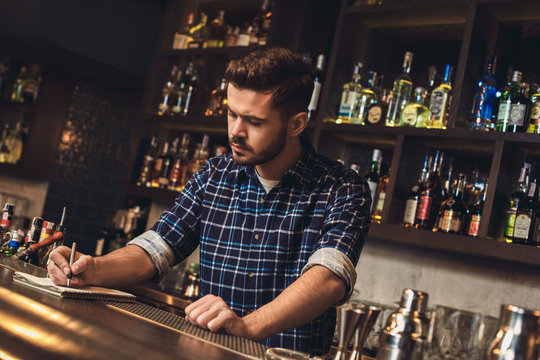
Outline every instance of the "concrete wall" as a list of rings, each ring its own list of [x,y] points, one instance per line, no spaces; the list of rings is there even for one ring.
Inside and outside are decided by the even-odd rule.
[[[500,304],[511,304],[532,309],[540,309],[540,268],[501,261],[484,259],[406,246],[367,240],[357,267],[358,276],[353,299],[361,299],[389,305],[399,301],[403,289],[407,287],[427,292],[429,296],[429,306],[442,305],[499,317]]]

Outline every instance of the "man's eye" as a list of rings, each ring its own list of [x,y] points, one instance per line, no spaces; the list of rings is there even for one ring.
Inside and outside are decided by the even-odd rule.
[[[232,112],[229,111],[227,114],[228,117],[235,118],[236,116],[236,114]]]
[[[261,125],[263,123],[256,121],[250,121],[250,124],[255,127],[257,127]]]

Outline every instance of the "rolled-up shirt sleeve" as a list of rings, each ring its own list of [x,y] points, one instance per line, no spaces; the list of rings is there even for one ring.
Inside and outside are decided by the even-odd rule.
[[[370,223],[370,216],[369,212],[371,201],[369,189],[363,179],[351,170],[347,170],[337,181],[326,209],[326,215],[319,240],[315,245],[311,255],[302,271],[303,274],[312,267],[316,265],[324,266],[344,281],[346,285],[347,294],[341,302],[346,302],[352,294],[357,276],[355,268],[368,232]]]
[[[127,245],[137,245],[146,251],[158,272],[158,278],[161,279],[170,269],[174,265],[175,257],[171,249],[158,233],[152,230],[149,230],[144,233],[131,240]]]

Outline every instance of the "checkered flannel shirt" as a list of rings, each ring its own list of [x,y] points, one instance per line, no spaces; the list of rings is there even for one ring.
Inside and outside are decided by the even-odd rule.
[[[132,241],[147,251],[161,276],[173,265],[183,260],[200,245],[200,295],[213,294],[222,298],[238,316],[242,317],[270,302],[313,265],[324,265],[347,283],[347,299],[352,292],[356,279],[355,269],[369,226],[370,191],[364,181],[353,171],[316,153],[307,139],[302,138],[303,152],[300,159],[282,178],[279,184],[267,194],[257,177],[254,166],[240,166],[233,161],[230,153],[210,159],[200,171],[195,174],[175,201],[174,206],[163,213],[152,229]],[[260,343],[270,347],[284,347],[319,354],[328,353],[335,328],[335,308],[331,308],[311,322],[269,337]],[[325,292],[324,284],[320,284],[320,291]]]

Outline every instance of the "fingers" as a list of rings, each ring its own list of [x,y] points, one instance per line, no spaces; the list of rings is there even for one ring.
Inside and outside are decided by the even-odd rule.
[[[49,256],[50,261],[49,264],[53,263],[67,275],[70,273],[69,266],[69,258],[71,251],[71,249],[65,246],[60,246],[52,251]]]
[[[49,274],[49,276],[55,284],[63,286],[67,285],[67,275],[72,274],[72,278],[70,282],[70,286],[77,287],[85,286],[85,282],[81,276],[75,276],[77,275],[81,275],[86,271],[92,268],[93,264],[93,259],[91,256],[82,254],[77,252],[75,256],[75,260],[70,269],[69,262],[69,258],[71,253],[71,249],[65,246],[60,246],[51,252],[49,256],[50,261],[47,267]]]
[[[185,310],[186,314],[186,320],[194,324],[208,329],[212,331],[216,331],[220,330],[227,320],[236,317],[236,315],[227,305],[222,299],[213,295],[208,295],[189,305]]]

